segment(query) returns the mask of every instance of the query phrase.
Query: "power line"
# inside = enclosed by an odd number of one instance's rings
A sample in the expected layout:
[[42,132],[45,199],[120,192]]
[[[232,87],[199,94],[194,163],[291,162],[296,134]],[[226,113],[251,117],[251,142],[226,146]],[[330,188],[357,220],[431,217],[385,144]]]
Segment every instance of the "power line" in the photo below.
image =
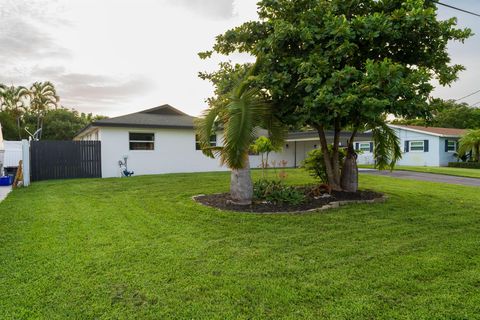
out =
[[469,97],[470,97],[478,93],[480,93],[480,90],[478,90],[474,92],[461,98],[455,100],[455,102],[457,102]]
[[453,6],[443,3],[437,0],[432,0],[432,2],[433,2],[440,5],[453,9],[459,11],[469,14],[479,17],[480,17],[480,14],[463,9]]
[[469,105],[472,107],[476,107],[476,105],[480,104],[480,101],[477,102]]

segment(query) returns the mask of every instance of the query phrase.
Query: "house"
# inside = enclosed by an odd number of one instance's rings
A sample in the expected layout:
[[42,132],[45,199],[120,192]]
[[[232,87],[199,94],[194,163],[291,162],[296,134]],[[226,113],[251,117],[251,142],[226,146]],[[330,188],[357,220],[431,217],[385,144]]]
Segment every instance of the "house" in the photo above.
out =
[[[227,167],[221,166],[219,159],[206,158],[201,151],[195,135],[194,126],[195,118],[167,104],[154,108],[118,117],[96,121],[83,129],[75,136],[74,140],[85,141],[101,141],[102,177],[120,177],[122,170],[118,162],[127,158],[128,170],[133,171],[138,175],[169,173],[219,171],[226,171]],[[287,167],[298,167],[305,158],[307,153],[311,150],[319,147],[318,135],[315,131],[289,133],[282,152],[270,154],[269,160],[279,163],[283,160]],[[359,146],[371,151],[370,134],[359,134],[359,141],[367,141]],[[211,139],[211,146],[220,146],[222,141],[222,132],[218,131]],[[252,168],[261,167],[261,157],[257,155],[250,155],[250,163]],[[341,135],[342,144],[346,144],[350,134],[346,132]],[[327,132],[327,140],[333,140],[332,133]]]
[[[167,104],[154,108],[118,117],[96,121],[82,130],[75,136],[74,140],[101,141],[102,177],[120,177],[122,172],[119,162],[127,159],[128,169],[134,171],[136,175],[190,172],[223,171],[227,170],[218,159],[212,159],[204,156],[196,139],[194,124],[195,118]],[[410,126],[390,125],[395,131],[400,140],[403,156],[397,165],[416,166],[446,166],[449,162],[456,161],[456,153],[460,136],[464,134],[465,130],[458,129]],[[299,167],[310,151],[320,147],[320,142],[316,131],[303,131],[301,132],[289,132],[282,151],[269,154],[269,165]],[[374,164],[373,152],[374,148],[371,133],[357,133],[355,145],[358,155],[357,163],[362,164]],[[261,167],[261,156],[252,154],[249,159],[252,168]],[[211,146],[220,146],[222,142],[222,132],[218,131],[211,139]],[[350,132],[341,132],[340,145],[345,147],[350,136]],[[333,141],[333,132],[327,130],[326,135],[329,142]]]
[[[277,163],[281,161],[287,161],[287,167],[300,167],[310,151],[316,149],[320,148],[320,141],[317,131],[309,130],[310,131],[292,132],[288,133],[284,146],[281,152],[269,154],[269,163],[273,161]],[[373,164],[373,145],[371,133],[357,133],[355,147],[359,151],[357,161],[362,164]],[[340,147],[345,147],[351,136],[351,132],[345,132],[340,132]],[[260,156],[250,156],[250,163],[252,168],[261,166],[261,160]],[[329,143],[333,142],[334,131],[326,131],[326,138]]]
[[[74,140],[95,141],[101,141],[102,177],[121,177],[121,169],[118,163],[126,157],[129,170],[134,171],[135,175],[187,172],[220,171],[227,170],[220,165],[219,159],[212,159],[203,155],[196,140],[194,129],[194,118],[169,105],[165,105],[118,117],[95,121],[75,135]],[[215,146],[221,139],[221,131],[212,137],[211,145]]]
[[[395,130],[395,132],[400,141],[400,146],[402,150],[402,158],[396,165],[413,166],[447,166],[449,162],[457,161],[456,152],[458,149],[458,142],[461,136],[466,133],[466,130],[460,129],[414,126],[388,125]],[[302,162],[309,150],[318,148],[320,142],[317,133],[313,131],[290,133],[287,138],[287,144],[281,153],[272,155],[269,159],[286,159],[296,167]],[[366,165],[375,163],[373,154],[374,148],[374,144],[372,141],[371,133],[358,133],[356,139],[355,146],[358,156],[357,163]],[[341,132],[341,145],[345,146],[350,134],[349,132]],[[332,132],[327,132],[328,140],[332,140]],[[255,160],[250,162],[256,163]]]
[[399,125],[388,125],[396,131],[397,136],[400,140],[400,144],[403,151],[402,159],[398,163],[398,165],[411,166],[447,166],[449,162],[457,161],[456,154],[459,138],[467,131],[462,129],[444,128],[415,126]]

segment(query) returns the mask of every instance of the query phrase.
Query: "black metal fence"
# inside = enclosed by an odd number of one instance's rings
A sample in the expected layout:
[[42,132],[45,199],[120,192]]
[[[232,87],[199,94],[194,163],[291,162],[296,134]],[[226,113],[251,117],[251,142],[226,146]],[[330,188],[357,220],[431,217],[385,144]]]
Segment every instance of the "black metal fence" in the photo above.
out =
[[102,176],[101,169],[101,141],[32,141],[30,145],[31,180],[36,181],[58,179],[87,178],[97,178]]

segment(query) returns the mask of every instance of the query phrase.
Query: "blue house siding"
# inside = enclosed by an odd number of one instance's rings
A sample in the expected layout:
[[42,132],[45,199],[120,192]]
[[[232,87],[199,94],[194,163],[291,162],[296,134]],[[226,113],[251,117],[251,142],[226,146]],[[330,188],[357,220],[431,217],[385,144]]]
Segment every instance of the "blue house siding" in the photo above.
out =
[[458,138],[438,138],[440,139],[439,158],[439,165],[442,166],[447,166],[449,162],[455,162],[458,160],[455,156],[456,152],[449,152],[447,151],[445,146],[447,141],[454,141],[458,144]]
[[[402,159],[398,163],[398,165],[411,166],[440,166],[440,157],[439,153],[440,143],[440,139],[439,137],[421,133],[408,130],[405,130],[400,128],[396,128],[396,133],[400,140],[400,145],[403,152]],[[428,151],[414,151],[406,148],[405,146],[408,141],[428,141]]]

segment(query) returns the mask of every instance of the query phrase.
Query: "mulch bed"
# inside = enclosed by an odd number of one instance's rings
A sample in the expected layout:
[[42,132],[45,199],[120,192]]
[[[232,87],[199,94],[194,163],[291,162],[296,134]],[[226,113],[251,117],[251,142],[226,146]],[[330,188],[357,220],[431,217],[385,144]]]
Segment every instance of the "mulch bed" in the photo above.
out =
[[262,201],[256,201],[251,205],[247,206],[235,205],[230,203],[231,199],[228,193],[195,196],[194,200],[204,205],[224,210],[255,213],[275,213],[304,212],[329,209],[338,207],[350,203],[365,203],[382,202],[386,199],[383,194],[368,190],[353,192],[345,192],[333,191],[331,195],[325,194],[320,197],[307,197],[304,203],[297,205],[292,205],[281,203],[270,203]]

